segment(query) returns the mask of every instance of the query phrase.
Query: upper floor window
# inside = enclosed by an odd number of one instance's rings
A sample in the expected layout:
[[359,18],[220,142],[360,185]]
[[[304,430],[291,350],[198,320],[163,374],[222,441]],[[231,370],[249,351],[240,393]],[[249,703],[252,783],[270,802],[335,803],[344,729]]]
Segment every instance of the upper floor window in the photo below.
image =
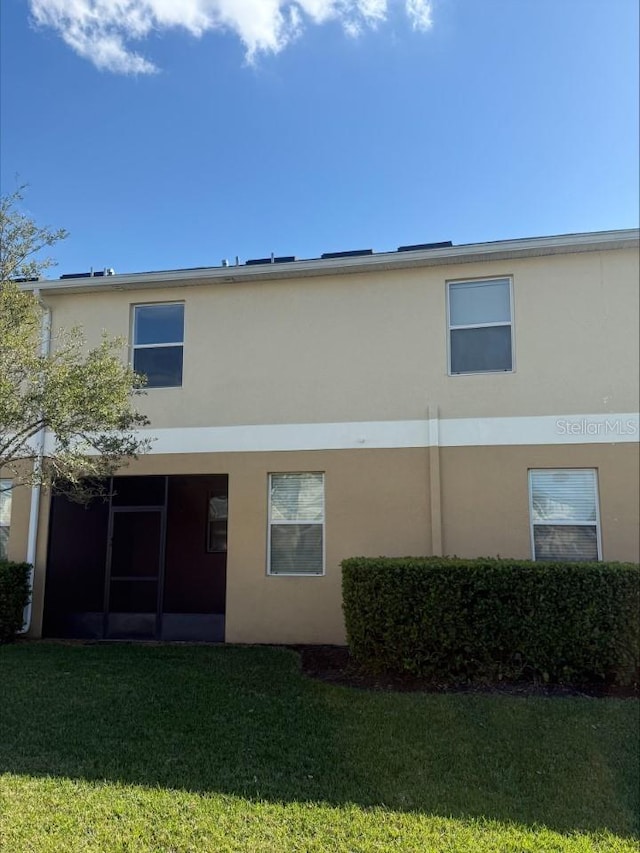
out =
[[148,388],[177,387],[182,386],[184,330],[184,303],[157,303],[156,304],[136,305],[133,309],[133,366],[136,371],[146,375]]
[[283,473],[269,475],[269,489],[268,573],[272,575],[322,575],[324,571],[324,473]]
[[11,480],[5,479],[0,479],[0,559],[6,559],[7,555],[9,533],[10,529],[12,494],[11,488],[12,484]]
[[508,277],[499,279],[453,282],[448,285],[449,351],[449,374],[460,374],[507,371],[513,370],[512,341],[512,312],[511,281]]
[[596,561],[601,559],[600,530],[598,504],[597,473],[595,469],[540,469],[529,471],[530,510],[531,516],[533,556],[535,560],[569,561]]

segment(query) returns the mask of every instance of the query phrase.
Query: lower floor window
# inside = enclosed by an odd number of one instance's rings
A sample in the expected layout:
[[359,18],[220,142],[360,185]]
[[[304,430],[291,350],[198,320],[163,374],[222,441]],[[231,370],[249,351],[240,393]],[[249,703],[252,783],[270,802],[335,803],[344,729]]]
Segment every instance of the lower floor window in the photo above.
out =
[[599,522],[597,473],[595,469],[538,469],[529,471],[529,490],[533,556],[535,560],[568,561],[596,561],[601,559],[600,526]]
[[7,555],[11,512],[11,488],[12,484],[11,480],[5,479],[0,479],[0,559],[6,559]]
[[283,473],[269,475],[268,573],[272,575],[320,575],[324,573],[324,473]]
[[228,499],[227,495],[210,494],[208,498],[207,529],[207,553],[227,552],[227,530],[228,508]]

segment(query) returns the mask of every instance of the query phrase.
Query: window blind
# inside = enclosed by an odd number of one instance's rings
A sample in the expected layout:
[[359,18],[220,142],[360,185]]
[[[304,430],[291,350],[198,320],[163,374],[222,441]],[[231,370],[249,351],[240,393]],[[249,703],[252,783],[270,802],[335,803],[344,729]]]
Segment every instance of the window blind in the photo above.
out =
[[534,559],[560,561],[597,561],[600,557],[597,499],[597,472],[592,469],[559,470],[530,470],[530,498]]
[[324,475],[319,473],[270,474],[269,562],[268,573],[276,575],[289,574],[314,575],[323,574],[324,552]]
[[0,479],[0,558],[6,558],[10,526],[12,497],[11,484],[11,480],[5,479]]
[[595,470],[554,471],[540,470],[531,472],[533,522],[574,523],[594,523],[596,519],[596,474]]

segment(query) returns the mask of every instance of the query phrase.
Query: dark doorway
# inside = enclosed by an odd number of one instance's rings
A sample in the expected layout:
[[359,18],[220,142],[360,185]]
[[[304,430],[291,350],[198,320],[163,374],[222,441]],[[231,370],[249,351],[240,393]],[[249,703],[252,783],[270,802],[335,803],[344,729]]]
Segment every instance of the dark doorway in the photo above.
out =
[[161,594],[164,509],[126,509],[111,507],[111,529],[109,538],[105,619],[105,636],[109,638],[155,638],[158,634],[158,619],[162,611]]
[[43,632],[45,636],[85,638],[223,641],[226,585],[226,550],[228,475],[121,477],[112,479],[109,500],[95,500],[87,506],[76,504],[60,494],[52,499]]

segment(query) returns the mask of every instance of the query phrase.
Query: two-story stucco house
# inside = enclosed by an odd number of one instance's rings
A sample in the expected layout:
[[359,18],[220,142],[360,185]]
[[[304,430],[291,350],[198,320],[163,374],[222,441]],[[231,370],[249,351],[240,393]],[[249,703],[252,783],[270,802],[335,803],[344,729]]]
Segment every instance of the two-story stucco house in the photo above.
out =
[[34,285],[51,312],[53,330],[82,324],[90,343],[98,342],[102,330],[129,339],[129,358],[150,380],[140,406],[151,419],[152,450],[114,478],[112,500],[84,507],[44,494],[36,501],[25,487],[15,489],[0,511],[1,534],[11,559],[36,558],[29,632],[32,636],[191,639],[268,643],[343,643],[340,561],[351,555],[495,555],[537,559],[638,560],[638,231],[627,230],[461,245],[409,246],[389,253],[351,252],[302,261],[286,258],[200,269],[40,281]]

